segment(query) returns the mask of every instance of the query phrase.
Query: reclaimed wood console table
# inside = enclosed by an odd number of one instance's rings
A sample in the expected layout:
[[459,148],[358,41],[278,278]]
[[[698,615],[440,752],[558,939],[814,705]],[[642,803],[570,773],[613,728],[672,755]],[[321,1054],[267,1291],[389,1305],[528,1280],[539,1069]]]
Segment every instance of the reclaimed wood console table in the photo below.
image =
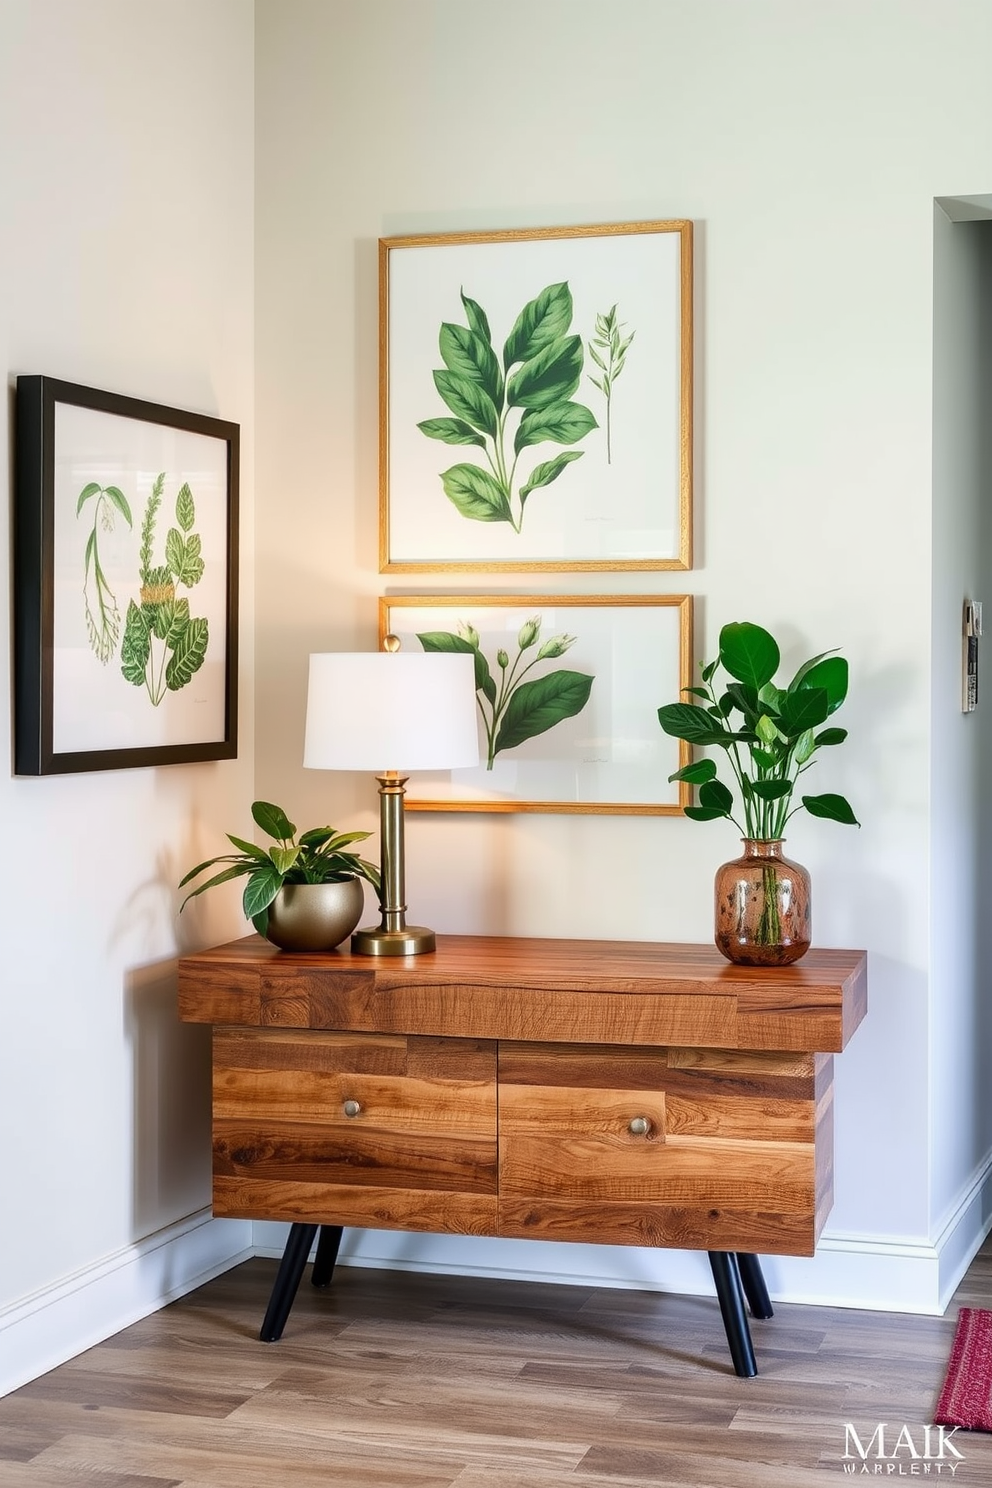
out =
[[440,936],[436,952],[404,957],[286,953],[254,935],[179,961],[179,1008],[183,1020],[213,1025],[213,1211],[216,1216],[289,1221],[293,1224],[260,1336],[270,1342],[281,1336],[318,1228],[314,1285],[329,1284],[343,1225],[707,1250],[736,1371],[744,1377],[757,1373],[743,1300],[756,1317],[772,1315],[756,1253],[811,1255],[832,1201],[832,1054],[841,1051],[867,1011],[866,956],[860,951],[814,950],[793,967],[756,969],[732,966],[712,947],[650,943]]

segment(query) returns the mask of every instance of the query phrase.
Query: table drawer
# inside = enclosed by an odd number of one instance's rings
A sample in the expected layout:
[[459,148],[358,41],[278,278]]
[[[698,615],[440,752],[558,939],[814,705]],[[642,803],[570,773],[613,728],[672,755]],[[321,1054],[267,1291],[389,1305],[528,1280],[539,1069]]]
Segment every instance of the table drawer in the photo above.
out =
[[[829,1203],[830,1070],[828,1057],[764,1052],[501,1043],[499,1047],[499,1233],[516,1236],[810,1254]],[[817,1174],[817,1135],[824,1160]]]
[[496,1045],[490,1041],[412,1036],[237,1028],[215,1031],[213,1069],[214,1213],[228,1217],[262,1217],[388,1227],[493,1232],[496,1206]]

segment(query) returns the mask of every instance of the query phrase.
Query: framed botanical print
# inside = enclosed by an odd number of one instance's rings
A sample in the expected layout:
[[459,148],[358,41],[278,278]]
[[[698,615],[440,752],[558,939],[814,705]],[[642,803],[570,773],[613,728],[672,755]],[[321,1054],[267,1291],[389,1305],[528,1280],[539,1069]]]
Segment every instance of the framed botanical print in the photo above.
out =
[[233,758],[237,752],[237,564],[239,428],[219,419],[40,376],[17,380],[15,547],[15,771],[35,775]]
[[418,571],[683,570],[691,566],[692,448],[692,223],[679,220],[555,229],[387,238],[380,241],[380,568],[386,572]]
[[480,752],[478,767],[411,776],[405,797],[408,810],[678,814],[689,801],[689,787],[667,778],[689,762],[689,746],[664,734],[656,718],[659,705],[677,698],[691,678],[692,598],[687,595],[618,596],[403,596],[380,599],[380,633],[397,635],[404,649],[469,653],[474,657]]

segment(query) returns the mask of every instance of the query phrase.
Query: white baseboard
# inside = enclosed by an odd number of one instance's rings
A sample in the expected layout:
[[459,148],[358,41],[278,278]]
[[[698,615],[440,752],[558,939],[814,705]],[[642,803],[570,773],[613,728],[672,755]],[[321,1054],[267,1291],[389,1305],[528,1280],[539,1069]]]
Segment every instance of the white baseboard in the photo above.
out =
[[989,1154],[962,1190],[956,1203],[952,1204],[935,1243],[940,1255],[938,1293],[943,1311],[981,1244],[992,1228],[992,1154]]
[[[205,1209],[0,1311],[0,1396],[21,1386],[253,1255],[279,1257],[284,1247],[289,1226],[273,1222],[214,1220]],[[964,1188],[935,1241],[825,1233],[813,1258],[763,1256],[763,1268],[769,1291],[775,1301],[937,1315],[944,1311],[952,1293],[992,1225],[992,1155]],[[712,1294],[713,1284],[706,1256],[700,1252],[353,1229],[346,1229],[338,1262],[363,1267],[704,1295]]]
[[[812,1258],[762,1256],[763,1271],[772,1300],[812,1305],[940,1315],[992,1225],[992,1155],[966,1186],[936,1240],[824,1233]],[[339,1254],[339,1264],[422,1272],[707,1295],[715,1289],[706,1255],[701,1252],[352,1229],[346,1229]],[[289,1226],[273,1222],[253,1223],[254,1254],[281,1257]]]
[[208,1209],[188,1217],[0,1311],[0,1397],[52,1369],[252,1255],[252,1227],[249,1221],[213,1220]]

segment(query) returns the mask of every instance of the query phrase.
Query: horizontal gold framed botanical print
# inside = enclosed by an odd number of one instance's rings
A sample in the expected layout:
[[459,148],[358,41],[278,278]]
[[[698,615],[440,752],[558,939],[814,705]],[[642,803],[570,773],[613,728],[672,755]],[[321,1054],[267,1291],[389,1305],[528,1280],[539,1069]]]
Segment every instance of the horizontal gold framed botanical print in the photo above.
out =
[[380,598],[380,640],[390,633],[399,637],[403,649],[469,653],[474,655],[481,763],[470,769],[412,775],[405,798],[408,809],[455,811],[553,812],[675,815],[689,802],[689,787],[667,778],[690,761],[689,746],[664,734],[657,721],[657,708],[691,682],[692,600],[689,595],[615,596],[581,595],[403,596]]
[[692,447],[692,222],[677,220],[562,228],[380,239],[380,569],[384,571],[481,571],[683,570],[691,567]]

